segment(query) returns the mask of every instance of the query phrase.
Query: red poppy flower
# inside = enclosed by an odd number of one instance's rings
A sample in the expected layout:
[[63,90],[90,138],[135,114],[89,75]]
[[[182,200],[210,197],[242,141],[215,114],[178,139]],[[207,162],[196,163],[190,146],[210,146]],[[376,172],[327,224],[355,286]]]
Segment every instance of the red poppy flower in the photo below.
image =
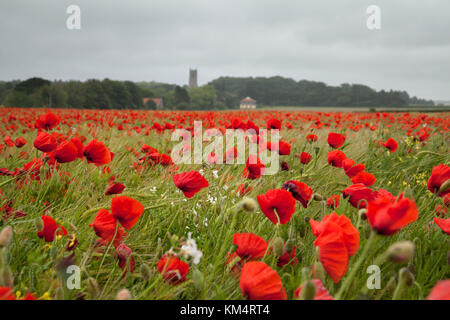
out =
[[235,252],[240,258],[250,260],[257,260],[263,258],[266,253],[268,246],[267,242],[262,238],[252,233],[235,233],[233,237],[233,243],[237,248]]
[[434,287],[427,298],[427,300],[450,300],[450,280],[440,280]]
[[442,230],[444,232],[448,235],[450,235],[450,217],[449,219],[445,219],[433,218],[434,221]]
[[288,264],[292,265],[296,265],[298,263],[298,259],[296,257],[296,251],[297,247],[295,246],[294,245],[289,253],[286,249],[286,243],[284,243],[283,254],[278,258],[277,262],[277,266],[281,268],[282,267]]
[[348,198],[351,205],[356,208],[366,208],[368,201],[375,199],[375,195],[374,191],[368,188],[362,183],[358,183],[348,187],[342,191],[344,198]]
[[281,164],[281,170],[284,171],[288,171],[290,170],[290,166],[289,165],[286,161],[282,161]]
[[15,146],[15,144],[13,140],[12,140],[10,136],[5,136],[4,138],[4,142],[6,146],[11,147]]
[[257,156],[253,155],[249,155],[249,157],[246,163],[246,165],[243,171],[243,177],[246,178],[254,180],[259,178],[264,174],[265,170],[265,166]]
[[181,261],[178,257],[174,256],[169,256],[165,255],[158,261],[157,266],[158,272],[162,275],[164,279],[172,284],[178,284],[186,280],[186,277],[189,271],[189,265],[185,262]]
[[327,207],[334,209],[338,207],[340,202],[340,195],[333,195],[329,197],[327,201]]
[[84,152],[84,148],[83,144],[79,138],[77,137],[75,137],[70,140],[74,145],[77,149],[78,153],[77,156],[78,158],[82,158],[84,157],[83,152]]
[[50,112],[47,113],[43,115],[42,115],[37,119],[35,124],[35,128],[40,129],[42,129],[48,131],[52,129],[58,125],[60,121],[59,117]]
[[450,167],[443,164],[438,165],[433,167],[432,173],[427,183],[428,190],[440,197],[443,197],[450,193],[450,186],[447,182],[446,190],[441,190],[442,185],[447,181],[450,180]]
[[236,191],[238,195],[242,197],[243,196],[251,192],[252,188],[251,186],[246,187],[244,184],[240,184],[237,189],[237,191]]
[[444,202],[445,206],[449,207],[450,205],[450,193],[449,193],[445,195],[444,198]]
[[286,224],[290,220],[292,216],[295,211],[295,200],[290,192],[282,189],[273,189],[267,191],[266,194],[257,196],[257,200],[262,211],[269,219],[273,224],[277,224],[278,222],[281,224]]
[[245,263],[241,273],[239,285],[243,296],[251,300],[286,300],[286,294],[279,275],[272,269],[263,262],[255,261]]
[[366,186],[370,186],[374,184],[375,180],[375,176],[367,172],[363,171],[359,173],[351,179],[352,183],[355,184],[361,183],[365,185]]
[[307,164],[311,161],[312,157],[309,153],[303,152],[299,155],[300,154],[295,154],[297,158],[298,157],[299,158],[301,163],[303,164]]
[[24,146],[27,142],[23,137],[18,137],[15,141],[14,143],[17,148],[20,148]]
[[326,215],[320,223],[312,219],[309,221],[314,235],[316,239],[313,245],[319,247],[319,260],[327,272],[335,283],[339,282],[342,277],[344,276],[348,269],[349,257],[353,256],[357,251],[359,247],[359,232],[352,224],[350,220],[345,215],[339,216],[334,212],[330,215]]
[[38,237],[40,238],[44,238],[46,242],[53,242],[55,235],[63,235],[63,236],[67,235],[67,233],[66,229],[62,226],[58,225],[55,220],[48,216],[42,214],[41,218],[43,222],[43,228],[42,230],[37,232]]
[[127,246],[123,243],[119,244],[121,245],[118,245],[115,251],[114,256],[118,258],[118,263],[120,268],[125,271],[124,275],[124,277],[127,272],[134,273],[135,269],[135,261],[133,256],[132,255],[132,250]]
[[331,147],[336,149],[341,147],[345,142],[345,136],[341,134],[330,132],[328,135],[328,143]]
[[312,198],[313,192],[312,188],[310,187],[306,184],[302,182],[293,180],[291,180],[284,183],[282,189],[287,190],[291,193],[294,198],[300,202],[304,208],[307,208],[308,203],[311,198]]
[[44,131],[42,131],[38,133],[36,138],[33,143],[34,147],[39,150],[43,152],[50,152],[56,149],[57,147],[57,141],[55,137]]
[[308,134],[306,138],[307,141],[309,142],[313,142],[317,141],[318,138],[317,135],[312,134]]
[[[124,235],[124,231],[121,227],[117,228],[117,220],[110,214],[108,210],[104,209],[100,209],[97,214],[95,219],[93,223],[88,226],[93,227],[95,232],[97,236],[108,242],[114,239],[114,245],[116,246],[120,244]],[[116,234],[116,228],[118,233]],[[116,235],[115,239],[114,237],[115,233]]]
[[281,121],[272,118],[267,121],[267,129],[270,130],[272,129],[281,130],[281,125],[282,125]]
[[405,226],[418,219],[418,213],[416,204],[413,199],[403,198],[403,194],[401,194],[396,202],[392,202],[392,197],[378,196],[375,200],[369,201],[366,214],[370,225],[375,230],[382,235],[391,235],[395,233]]
[[182,191],[186,198],[191,198],[202,189],[208,187],[209,185],[208,181],[202,176],[199,172],[191,170],[191,171],[173,175],[173,181],[177,188],[178,188]]
[[60,163],[66,163],[74,161],[78,158],[78,150],[76,146],[70,141],[65,141],[60,144],[55,151],[53,155],[56,160]]
[[108,195],[121,194],[125,188],[125,187],[126,186],[121,183],[114,183],[108,187],[105,193],[105,195]]
[[287,143],[289,142],[281,141],[282,140],[278,141],[278,145],[277,147],[276,143],[270,142],[267,143],[267,149],[269,149],[271,151],[278,151],[279,155],[290,155],[291,149],[291,144]]
[[[328,291],[323,285],[320,279],[313,279],[311,280],[315,287],[315,289],[316,287],[314,300],[334,300],[334,298],[330,295]],[[296,289],[295,294],[295,298],[299,298],[301,294],[302,287],[300,286]]]
[[382,142],[381,144],[388,149],[390,150],[388,151],[394,152],[396,151],[398,147],[398,143],[394,139],[390,138],[385,142]]
[[346,165],[346,160],[344,160],[343,165],[344,165],[345,173],[349,178],[353,178],[365,170],[365,168],[364,164],[360,164],[362,163],[353,166],[353,165],[346,169],[345,167]]
[[0,300],[16,300],[16,296],[13,294],[12,290],[8,287],[0,287]]
[[111,154],[111,153],[108,149],[104,144],[104,143],[95,139],[93,140],[84,147],[83,155],[87,158],[88,163],[93,163],[98,166],[110,163],[112,159]]
[[331,165],[339,168],[343,166],[343,162],[346,158],[346,157],[345,153],[339,150],[336,150],[328,152],[327,157],[327,162]]
[[126,230],[130,230],[136,223],[144,211],[143,205],[138,201],[129,197],[123,196],[115,196],[112,200],[111,204],[111,208],[112,216],[120,222],[120,223]]

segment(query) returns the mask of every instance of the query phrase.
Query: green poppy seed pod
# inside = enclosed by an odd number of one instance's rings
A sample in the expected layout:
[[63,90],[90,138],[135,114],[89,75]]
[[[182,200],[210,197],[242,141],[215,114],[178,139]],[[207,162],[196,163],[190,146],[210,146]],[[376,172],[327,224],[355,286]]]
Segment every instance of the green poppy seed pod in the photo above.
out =
[[320,151],[320,147],[315,147],[314,149],[316,156]]
[[132,297],[130,291],[127,289],[121,289],[117,294],[115,298],[115,300],[132,300]]
[[323,267],[322,263],[318,262],[317,261],[314,265],[314,278],[320,279],[324,284],[326,277],[325,269]]
[[42,231],[44,227],[43,222],[41,217],[37,217],[34,219],[34,223],[37,231]]
[[441,186],[439,190],[438,194],[441,194],[445,192],[450,189],[450,179],[449,179],[445,181]]
[[0,270],[0,286],[7,287],[11,287],[12,289],[13,285],[14,279],[10,270],[8,267],[5,267]]
[[203,289],[204,285],[204,276],[203,274],[200,270],[196,269],[195,268],[192,274],[192,277],[195,288],[200,291]]
[[87,289],[88,293],[92,299],[96,299],[99,295],[100,294],[100,290],[97,281],[93,278],[91,277],[87,279]]
[[311,279],[311,268],[309,267],[304,267],[304,269],[303,267],[301,271],[302,279],[303,281],[307,281],[307,280]]
[[284,242],[282,238],[278,237],[274,239],[272,245],[273,253],[278,257],[282,256],[284,253]]
[[411,241],[401,241],[391,245],[386,252],[387,256],[387,257],[390,261],[400,263],[412,260],[414,253],[415,246],[414,245]]
[[293,239],[288,239],[286,242],[286,251],[290,253],[294,248],[295,246],[295,240]]
[[55,294],[55,300],[64,300],[64,289],[62,287],[58,287]]
[[255,200],[251,198],[244,198],[239,204],[239,205],[244,211],[248,212],[252,212],[256,211],[257,207],[257,204]]
[[401,268],[399,271],[399,282],[408,287],[410,287],[414,284],[415,280],[415,278],[413,274],[407,269],[409,268]]
[[7,246],[11,241],[13,234],[13,230],[11,226],[6,226],[8,227],[3,228],[0,233],[0,248],[8,247]]
[[142,265],[141,263],[140,269],[141,275],[145,281],[149,281],[150,277],[151,279],[152,272],[150,268],[147,264],[143,263]]
[[322,201],[323,199],[323,198],[320,194],[316,193],[313,194],[313,199],[316,201]]
[[314,300],[316,292],[316,288],[314,284],[311,280],[309,280],[305,282],[302,287],[300,297],[301,300]]

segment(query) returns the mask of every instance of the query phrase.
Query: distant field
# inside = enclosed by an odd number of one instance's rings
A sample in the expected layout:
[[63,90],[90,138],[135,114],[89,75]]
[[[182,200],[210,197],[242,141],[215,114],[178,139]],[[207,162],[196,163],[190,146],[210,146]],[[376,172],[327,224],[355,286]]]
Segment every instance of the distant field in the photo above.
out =
[[319,106],[263,106],[258,109],[269,110],[293,110],[298,111],[302,110],[309,111],[314,111],[337,112],[341,111],[344,112],[368,112],[374,109],[377,111],[398,112],[450,112],[450,106],[411,106],[402,108],[390,107],[371,108],[369,107],[350,107],[328,106],[321,107]]

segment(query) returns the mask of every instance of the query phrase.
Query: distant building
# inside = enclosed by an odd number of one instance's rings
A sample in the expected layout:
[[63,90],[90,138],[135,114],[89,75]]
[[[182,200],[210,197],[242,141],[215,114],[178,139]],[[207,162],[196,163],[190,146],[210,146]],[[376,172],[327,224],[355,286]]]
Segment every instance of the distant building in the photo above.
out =
[[164,108],[163,99],[161,98],[151,98],[147,97],[142,99],[143,100],[143,104],[146,105],[149,100],[151,100],[155,103],[156,107],[156,109],[162,109]]
[[199,87],[198,86],[197,71],[196,69],[190,69],[189,72],[189,87],[190,89]]
[[247,98],[242,99],[240,103],[240,109],[256,109],[256,100],[253,99],[249,97],[245,97]]

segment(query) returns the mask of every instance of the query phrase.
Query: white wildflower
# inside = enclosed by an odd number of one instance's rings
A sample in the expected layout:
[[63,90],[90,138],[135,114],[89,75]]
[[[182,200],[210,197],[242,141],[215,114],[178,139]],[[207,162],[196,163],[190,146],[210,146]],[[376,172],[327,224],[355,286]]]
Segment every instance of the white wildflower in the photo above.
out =
[[194,264],[198,264],[199,263],[202,256],[203,255],[201,251],[197,249],[196,241],[195,240],[191,238],[191,232],[188,233],[188,238],[186,242],[181,248],[180,254],[182,254],[187,260],[188,256],[193,258],[193,262]]

